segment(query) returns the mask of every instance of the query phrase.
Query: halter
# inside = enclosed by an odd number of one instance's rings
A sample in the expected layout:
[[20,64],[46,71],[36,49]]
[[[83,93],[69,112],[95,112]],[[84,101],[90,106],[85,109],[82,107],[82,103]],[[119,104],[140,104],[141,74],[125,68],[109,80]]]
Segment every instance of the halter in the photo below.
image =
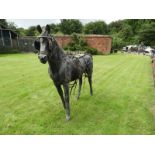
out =
[[34,41],[34,44],[35,50],[36,48],[38,52],[40,48],[40,43],[39,39],[42,38],[47,38],[48,40],[49,48],[50,50],[50,41],[52,44],[54,40],[55,41],[54,37],[51,35],[46,36],[44,35],[40,35],[36,37],[38,38]]
[[51,35],[45,36],[46,35],[41,36],[43,35],[40,35],[36,37],[39,38],[47,38],[49,40],[50,38],[53,42],[55,40],[53,36]]

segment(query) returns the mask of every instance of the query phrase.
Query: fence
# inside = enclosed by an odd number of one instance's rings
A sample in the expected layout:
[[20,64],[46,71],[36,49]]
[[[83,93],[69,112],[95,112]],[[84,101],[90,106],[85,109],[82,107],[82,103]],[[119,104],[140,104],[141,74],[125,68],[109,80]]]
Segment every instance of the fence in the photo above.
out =
[[9,40],[11,39],[8,37],[3,37],[3,41],[0,37],[0,53],[6,51],[6,53],[8,49],[10,50],[14,50],[16,49],[22,52],[31,52],[35,51],[34,44],[35,37],[26,37],[20,38],[22,37],[13,39]]
[[[6,46],[7,47],[11,47],[15,49],[18,49],[24,52],[31,52],[35,51],[34,45],[33,44],[36,37],[30,37],[19,37],[12,39],[12,43],[11,43],[9,38],[4,38],[5,46],[3,46],[3,43],[1,37],[0,38],[0,51],[1,53],[1,48],[2,46],[4,50]],[[98,35],[86,35],[85,37],[87,44],[91,47],[96,49],[101,52],[101,53],[106,54],[110,53],[111,48],[112,38],[110,36]],[[66,45],[70,42],[71,42],[71,36],[67,35],[63,36],[55,36],[55,38],[60,46],[61,47],[65,46]]]
[[32,52],[36,50],[34,47],[34,43],[35,37],[30,37],[32,38],[28,37],[23,37],[25,38],[19,38],[18,41],[18,47],[21,51],[26,52]]
[[[15,39],[12,40],[13,44],[13,47],[12,47],[9,39],[5,38],[4,39],[5,43],[6,43],[4,47],[3,45],[3,43],[0,39],[0,53],[3,53],[11,51],[16,52],[17,49],[17,51],[26,52],[34,52],[37,50],[34,47],[34,40],[37,38],[33,37],[25,37],[21,38]],[[70,55],[75,54],[83,54],[86,52],[84,51],[69,51],[67,50],[63,52],[65,52],[65,53]]]

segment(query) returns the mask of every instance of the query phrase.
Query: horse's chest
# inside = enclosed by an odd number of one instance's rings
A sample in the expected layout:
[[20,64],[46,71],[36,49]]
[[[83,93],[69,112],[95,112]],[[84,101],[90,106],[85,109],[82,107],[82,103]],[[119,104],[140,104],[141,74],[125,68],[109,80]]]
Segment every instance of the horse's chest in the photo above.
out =
[[59,83],[59,84],[75,80],[81,77],[82,75],[82,68],[80,62],[81,61],[79,61],[75,59],[76,60],[71,60],[65,61],[59,66],[59,70],[58,68],[55,72],[53,68],[53,71],[49,66],[49,70],[48,71],[50,76],[53,80],[55,83]]
[[68,82],[69,81],[68,74],[69,76],[68,72],[63,69],[60,68],[57,72],[52,72],[52,71],[49,67],[48,73],[49,71],[50,78],[55,82],[53,83],[59,84],[63,84],[61,83]]

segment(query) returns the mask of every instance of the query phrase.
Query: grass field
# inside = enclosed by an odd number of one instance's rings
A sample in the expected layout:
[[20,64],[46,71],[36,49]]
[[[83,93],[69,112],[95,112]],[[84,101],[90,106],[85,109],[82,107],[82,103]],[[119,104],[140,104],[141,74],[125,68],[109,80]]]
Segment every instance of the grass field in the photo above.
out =
[[65,113],[59,97],[53,84],[48,75],[47,69],[48,65],[42,65],[37,58],[37,55],[33,54],[14,54],[10,55],[0,55],[0,134],[155,134],[155,90],[153,86],[152,71],[151,69],[150,58],[142,55],[126,55],[120,54],[105,56],[94,56],[94,67],[93,82],[94,96],[89,96],[89,86],[86,80],[84,83],[80,100],[76,101],[75,96],[76,96],[76,92],[71,95],[71,120],[68,122],[65,121]]

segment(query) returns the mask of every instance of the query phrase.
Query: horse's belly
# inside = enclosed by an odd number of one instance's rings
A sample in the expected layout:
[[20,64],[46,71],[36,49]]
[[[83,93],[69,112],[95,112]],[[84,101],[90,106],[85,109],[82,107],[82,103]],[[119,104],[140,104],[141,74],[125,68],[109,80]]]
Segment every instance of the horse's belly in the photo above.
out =
[[76,69],[72,71],[71,77],[71,81],[75,80],[81,77],[82,73],[80,72],[81,71]]

